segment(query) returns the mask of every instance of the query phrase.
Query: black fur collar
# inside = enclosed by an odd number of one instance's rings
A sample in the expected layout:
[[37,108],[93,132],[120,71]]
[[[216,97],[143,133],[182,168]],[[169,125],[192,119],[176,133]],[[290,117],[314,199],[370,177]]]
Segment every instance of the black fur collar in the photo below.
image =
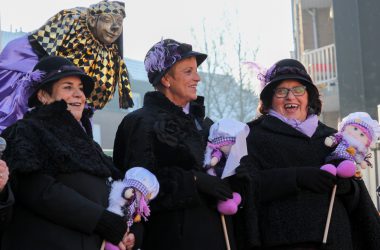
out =
[[[153,92],[148,92],[145,94],[144,101],[144,106],[153,107],[158,107],[156,108],[164,109],[169,112],[183,116],[184,114],[182,107],[176,105],[169,100],[165,95],[158,91],[151,91]],[[199,97],[194,101],[190,102],[190,113],[196,117],[197,118],[203,118],[205,115],[205,108],[203,104],[204,102],[204,97],[200,96],[197,96]]]
[[88,118],[89,114],[85,113],[82,118],[82,127],[67,109],[67,104],[63,101],[59,101],[48,105],[38,107],[32,110],[25,115],[24,119],[20,120],[5,130],[3,134],[9,145],[4,153],[4,157],[9,161],[9,166],[12,171],[27,172],[32,172],[37,171],[53,175],[81,171],[87,172],[99,176],[117,176],[117,171],[112,162],[112,159],[104,154],[100,146],[92,140],[91,125]]

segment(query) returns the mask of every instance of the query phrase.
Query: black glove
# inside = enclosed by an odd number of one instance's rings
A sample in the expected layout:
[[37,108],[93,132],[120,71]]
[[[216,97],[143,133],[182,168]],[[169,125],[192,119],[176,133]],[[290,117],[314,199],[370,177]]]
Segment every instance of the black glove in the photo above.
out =
[[133,223],[130,229],[130,233],[133,233],[135,237],[135,243],[133,249],[133,250],[140,249],[142,245],[143,236],[144,230],[143,224],[140,222],[136,223]]
[[215,197],[220,200],[224,200],[224,201],[228,199],[233,198],[232,191],[227,184],[228,183],[223,182],[220,178],[202,172],[196,171],[194,171],[195,182],[198,190],[201,192],[208,194]]
[[95,229],[96,232],[108,241],[117,246],[122,239],[127,230],[127,224],[122,217],[116,214],[106,210],[105,209],[103,213],[101,216]]
[[298,167],[296,169],[297,183],[298,187],[305,188],[317,193],[322,193],[331,192],[334,185],[336,181],[336,177],[333,175],[325,171],[318,168],[312,167]]

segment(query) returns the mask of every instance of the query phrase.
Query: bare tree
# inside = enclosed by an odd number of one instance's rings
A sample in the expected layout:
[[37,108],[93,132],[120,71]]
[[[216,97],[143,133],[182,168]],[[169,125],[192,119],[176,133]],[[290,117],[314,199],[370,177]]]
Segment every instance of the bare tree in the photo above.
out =
[[[200,44],[201,50],[208,54],[208,58],[201,68],[202,74],[202,83],[200,86],[200,93],[205,96],[206,114],[213,119],[220,119],[224,117],[234,118],[245,122],[251,120],[255,114],[257,103],[257,98],[253,93],[253,88],[248,75],[241,63],[247,60],[254,60],[259,48],[249,48],[243,44],[240,32],[235,29],[233,33],[228,18],[224,18],[225,23],[220,30],[213,34],[207,28],[205,19],[203,21],[202,30],[202,34],[195,34],[193,29],[193,38]],[[232,50],[227,47],[232,45]]]
[[[237,61],[235,69],[235,81],[237,86],[234,92],[235,94],[235,100],[237,100],[235,109],[235,116],[237,120],[244,121],[248,121],[253,119],[256,113],[256,109],[258,100],[253,91],[254,88],[250,73],[246,69],[243,63],[249,59],[255,61],[257,53],[259,49],[258,47],[252,48],[246,48],[243,43],[240,32],[236,36],[234,48],[234,56],[236,61]],[[224,72],[230,72],[234,70],[231,67]]]
[[[221,68],[222,70],[223,59],[226,55],[223,49],[224,44],[223,35],[222,33],[217,34],[217,37],[210,39],[208,37],[208,33],[207,28],[205,24],[205,20],[203,18],[202,27],[202,35],[203,39],[198,41],[200,44],[201,50],[208,55],[208,59],[202,64],[201,69],[201,75],[202,83],[199,88],[201,94],[205,96],[206,114],[207,116],[219,119],[223,117],[223,115],[229,115],[233,111],[226,105],[221,105],[221,95],[220,90],[225,88],[225,91],[228,91],[228,78],[222,73]],[[193,29],[193,37],[197,37]]]

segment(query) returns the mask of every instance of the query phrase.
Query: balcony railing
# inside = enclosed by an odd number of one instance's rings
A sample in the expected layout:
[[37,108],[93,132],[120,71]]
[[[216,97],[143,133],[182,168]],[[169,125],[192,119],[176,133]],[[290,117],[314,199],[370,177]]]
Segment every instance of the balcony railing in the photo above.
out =
[[314,50],[306,51],[303,54],[301,60],[316,85],[323,87],[327,87],[328,88],[337,84],[338,82],[337,68],[336,63],[335,44],[330,44],[332,45],[325,46]]

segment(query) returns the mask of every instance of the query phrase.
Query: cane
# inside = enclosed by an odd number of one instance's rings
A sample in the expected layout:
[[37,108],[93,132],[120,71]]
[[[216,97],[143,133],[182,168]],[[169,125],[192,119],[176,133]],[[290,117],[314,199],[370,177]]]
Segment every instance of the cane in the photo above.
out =
[[337,187],[337,185],[335,184],[332,191],[329,207],[327,218],[327,219],[324,232],[323,241],[322,240],[323,245],[325,245],[327,241],[328,233],[330,225],[332,212],[335,198]]
[[107,241],[103,240],[100,250],[104,250],[105,248],[105,242]]
[[227,250],[231,250],[228,234],[226,225],[225,218],[223,214],[221,214],[221,220],[223,228],[223,231],[225,239]]

